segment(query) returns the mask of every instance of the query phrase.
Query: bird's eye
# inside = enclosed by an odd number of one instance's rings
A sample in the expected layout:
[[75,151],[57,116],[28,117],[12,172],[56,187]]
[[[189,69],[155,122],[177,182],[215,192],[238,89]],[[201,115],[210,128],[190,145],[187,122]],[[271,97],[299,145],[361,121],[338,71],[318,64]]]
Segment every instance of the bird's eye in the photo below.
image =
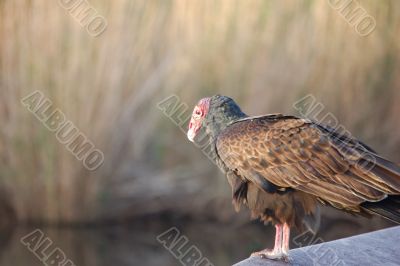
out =
[[194,113],[194,117],[196,118],[200,118],[202,114],[201,110],[196,110]]

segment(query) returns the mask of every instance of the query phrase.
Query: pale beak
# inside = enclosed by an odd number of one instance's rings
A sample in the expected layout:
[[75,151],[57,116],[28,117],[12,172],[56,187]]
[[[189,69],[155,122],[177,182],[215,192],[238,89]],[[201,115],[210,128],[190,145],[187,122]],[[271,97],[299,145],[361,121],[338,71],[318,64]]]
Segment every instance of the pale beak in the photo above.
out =
[[196,134],[195,133],[193,129],[189,129],[187,133],[187,138],[192,142],[194,142],[194,138]]

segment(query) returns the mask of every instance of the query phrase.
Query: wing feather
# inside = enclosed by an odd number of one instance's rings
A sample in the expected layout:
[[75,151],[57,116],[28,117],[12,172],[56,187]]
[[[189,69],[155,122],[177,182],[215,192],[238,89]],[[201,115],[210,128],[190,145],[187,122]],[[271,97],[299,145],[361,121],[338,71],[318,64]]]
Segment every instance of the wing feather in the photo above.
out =
[[[349,136],[340,134],[331,129],[304,119],[297,118],[292,116],[273,115],[259,117],[247,118],[232,124],[218,135],[216,145],[218,154],[227,167],[235,171],[246,180],[267,191],[271,184],[283,188],[291,188],[315,195],[321,200],[339,208],[358,211],[358,205],[365,201],[376,201],[381,200],[388,194],[400,194],[400,167],[378,156],[371,148]],[[363,167],[359,167],[360,162],[363,163]]]

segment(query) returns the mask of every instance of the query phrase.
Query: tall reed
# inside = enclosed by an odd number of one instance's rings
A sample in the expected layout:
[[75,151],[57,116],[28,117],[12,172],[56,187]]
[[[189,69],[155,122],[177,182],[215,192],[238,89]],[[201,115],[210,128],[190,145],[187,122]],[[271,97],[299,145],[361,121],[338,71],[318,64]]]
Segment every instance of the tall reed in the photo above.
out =
[[[247,113],[293,112],[292,103],[310,92],[352,132],[392,159],[400,161],[400,127],[398,115],[400,111],[400,1],[362,1],[362,6],[376,19],[377,27],[368,37],[360,37],[338,12],[330,7],[327,1],[261,1],[168,1],[90,0],[90,4],[109,21],[107,30],[97,38],[91,37],[70,14],[55,1],[4,0],[0,3],[0,185],[6,196],[4,201],[12,206],[21,221],[59,223],[80,222],[156,213],[170,210],[197,215],[208,212],[203,208],[210,205],[217,215],[222,215],[218,204],[229,202],[229,192],[225,181],[198,150],[194,148],[176,126],[157,109],[156,104],[169,95],[176,94],[191,107],[200,97],[217,93],[228,95],[237,99]],[[21,103],[20,99],[35,90],[40,90],[105,153],[105,165],[93,172],[87,171]]]

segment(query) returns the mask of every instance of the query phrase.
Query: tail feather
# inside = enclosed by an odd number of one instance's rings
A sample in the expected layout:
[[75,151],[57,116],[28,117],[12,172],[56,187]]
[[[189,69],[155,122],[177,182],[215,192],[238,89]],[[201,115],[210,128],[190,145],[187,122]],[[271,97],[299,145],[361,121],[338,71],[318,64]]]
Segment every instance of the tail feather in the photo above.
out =
[[385,199],[379,202],[365,202],[361,204],[361,207],[366,211],[373,214],[380,216],[389,220],[395,223],[400,224],[400,196],[398,195],[392,195],[390,196],[389,196]]
[[372,174],[379,178],[387,185],[391,188],[391,191],[386,198],[378,202],[365,202],[361,204],[361,208],[369,213],[377,215],[387,219],[395,223],[400,224],[400,166],[385,159],[376,154],[371,154],[374,158],[374,162],[371,162],[371,160],[364,160],[368,163],[367,167]]
[[397,165],[375,154],[370,154],[374,157],[374,162],[369,159],[361,159],[360,164],[364,166],[367,171],[369,171],[379,178],[385,183],[396,191],[394,194],[400,194],[400,166]]

